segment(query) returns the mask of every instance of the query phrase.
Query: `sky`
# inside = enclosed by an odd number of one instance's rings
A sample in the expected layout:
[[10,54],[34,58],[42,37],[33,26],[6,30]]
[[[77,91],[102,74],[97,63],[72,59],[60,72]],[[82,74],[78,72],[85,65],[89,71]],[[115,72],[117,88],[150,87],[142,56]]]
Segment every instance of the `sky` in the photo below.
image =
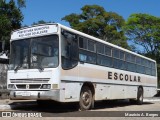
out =
[[131,14],[136,13],[145,13],[150,14],[155,16],[160,17],[160,0],[26,0],[26,8],[23,8],[22,11],[24,16],[23,25],[30,25],[34,22],[36,22],[40,20],[43,20],[48,22],[51,21],[58,23],[60,23],[64,25],[68,26],[70,25],[66,22],[61,20],[63,17],[72,13],[77,13],[77,14],[81,13],[81,8],[85,5],[99,5],[105,8],[105,9],[108,13],[110,11],[118,13],[120,15],[126,20]]

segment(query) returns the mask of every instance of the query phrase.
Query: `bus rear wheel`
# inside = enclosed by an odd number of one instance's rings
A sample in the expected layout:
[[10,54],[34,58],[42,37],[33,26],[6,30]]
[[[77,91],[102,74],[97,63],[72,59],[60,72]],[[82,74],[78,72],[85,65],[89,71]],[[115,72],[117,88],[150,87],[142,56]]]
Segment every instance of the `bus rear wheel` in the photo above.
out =
[[143,90],[140,86],[140,88],[138,88],[137,99],[137,103],[138,105],[142,105],[143,103]]
[[84,88],[83,86],[80,94],[80,100],[79,104],[80,106],[80,110],[84,111],[85,110],[89,110],[92,106],[93,95],[91,90],[88,86],[84,86]]

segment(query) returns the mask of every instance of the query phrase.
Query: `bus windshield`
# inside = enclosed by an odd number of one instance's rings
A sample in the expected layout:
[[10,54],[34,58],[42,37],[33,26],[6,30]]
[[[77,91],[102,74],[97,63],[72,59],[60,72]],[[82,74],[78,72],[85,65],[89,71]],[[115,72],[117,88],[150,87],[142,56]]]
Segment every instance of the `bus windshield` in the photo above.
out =
[[58,66],[59,47],[58,46],[58,37],[57,35],[54,35],[50,36],[45,36],[41,37],[33,38],[26,39],[13,41],[11,44],[11,48],[10,65],[10,70],[27,69],[40,69],[42,70],[44,68],[53,68]]

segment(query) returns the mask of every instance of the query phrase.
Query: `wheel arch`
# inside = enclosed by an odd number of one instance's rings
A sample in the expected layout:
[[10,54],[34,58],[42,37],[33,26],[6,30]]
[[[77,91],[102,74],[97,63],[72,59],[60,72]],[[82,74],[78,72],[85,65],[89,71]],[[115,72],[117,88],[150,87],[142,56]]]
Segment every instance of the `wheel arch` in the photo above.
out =
[[80,92],[84,86],[86,86],[90,88],[93,95],[94,97],[95,93],[95,85],[91,82],[84,82],[82,86]]
[[[143,91],[144,94],[144,90],[142,85],[138,86],[138,89],[140,89],[140,87]],[[138,92],[138,90],[136,91]]]

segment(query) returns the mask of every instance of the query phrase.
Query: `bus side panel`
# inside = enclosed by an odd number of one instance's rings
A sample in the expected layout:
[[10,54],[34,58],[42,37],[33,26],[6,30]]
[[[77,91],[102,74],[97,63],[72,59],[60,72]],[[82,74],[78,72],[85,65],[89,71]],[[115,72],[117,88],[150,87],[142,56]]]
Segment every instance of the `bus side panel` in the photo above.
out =
[[101,84],[97,84],[95,90],[95,100],[99,100],[114,99],[119,99],[132,98],[136,98],[137,96],[137,87],[135,86],[131,86],[115,85]]
[[110,94],[113,94],[110,92],[110,88],[111,86],[110,85],[102,84],[96,84],[95,91],[95,100],[105,100],[109,98],[110,98]]
[[144,95],[144,97],[154,97],[152,96],[156,95],[157,91],[156,87],[151,87],[153,88],[149,87],[143,87]]
[[62,100],[65,102],[72,102],[79,101],[80,93],[81,88],[83,84],[82,84],[83,82],[78,81],[78,66],[76,66],[76,67],[72,69],[66,70],[61,69],[61,89],[63,89],[63,95],[61,95]]
[[64,83],[65,85],[65,102],[74,102],[79,101],[80,93],[82,84],[77,82],[67,83],[68,82]]
[[125,98],[137,98],[137,86],[125,86],[126,90],[125,88]]

